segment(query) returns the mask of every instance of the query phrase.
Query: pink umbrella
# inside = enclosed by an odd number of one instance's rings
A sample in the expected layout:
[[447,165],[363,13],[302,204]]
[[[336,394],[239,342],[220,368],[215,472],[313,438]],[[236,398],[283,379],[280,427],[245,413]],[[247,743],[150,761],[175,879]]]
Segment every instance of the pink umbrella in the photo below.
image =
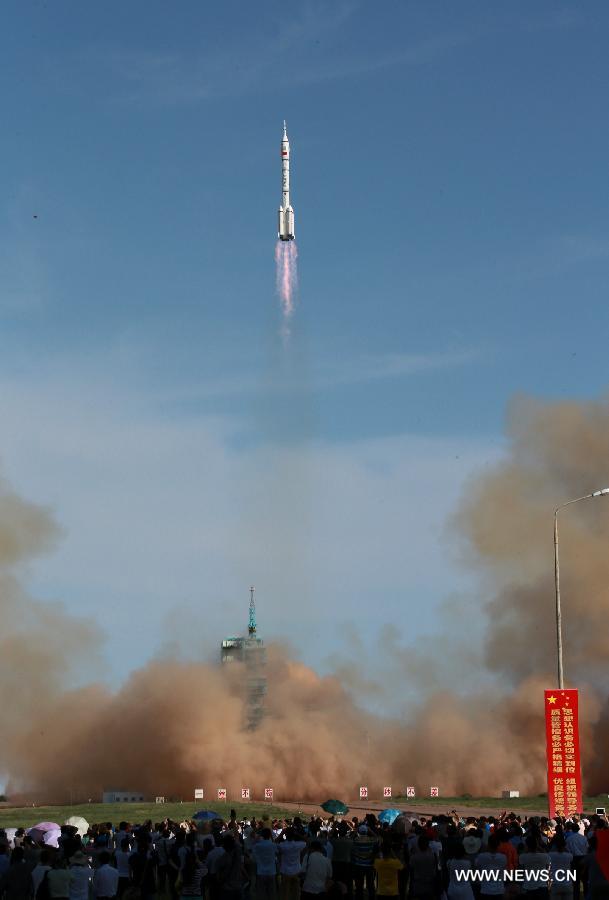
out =
[[34,841],[38,843],[42,842],[46,832],[53,831],[60,831],[60,827],[57,823],[49,822],[41,822],[26,831],[27,835],[31,837]]
[[46,846],[52,847],[57,849],[59,845],[58,841],[61,836],[61,831],[60,827],[55,829],[51,829],[45,832],[42,839],[42,843]]

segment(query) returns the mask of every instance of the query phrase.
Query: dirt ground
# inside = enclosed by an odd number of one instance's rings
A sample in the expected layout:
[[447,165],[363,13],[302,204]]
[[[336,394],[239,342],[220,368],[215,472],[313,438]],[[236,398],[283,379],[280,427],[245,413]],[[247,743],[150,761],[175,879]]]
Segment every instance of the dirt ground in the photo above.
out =
[[[369,801],[365,803],[357,799],[353,804],[347,803],[349,807],[348,817],[356,816],[361,819],[368,813],[378,814],[381,810],[388,808],[396,808],[405,812],[409,817],[416,818],[421,815],[430,816],[446,813],[455,808],[458,814],[464,817],[486,815],[497,815],[505,809],[522,816],[541,815],[547,815],[547,809],[542,806],[537,809],[524,809],[517,806],[502,806],[499,799],[496,810],[488,807],[463,806],[459,807],[458,803],[450,804],[444,809],[438,805],[426,806],[424,802],[418,803],[410,803],[406,805],[402,802],[388,800],[384,802]],[[301,811],[307,815],[318,814],[322,816],[326,815],[320,807],[309,803],[294,803],[282,801],[281,806]]]

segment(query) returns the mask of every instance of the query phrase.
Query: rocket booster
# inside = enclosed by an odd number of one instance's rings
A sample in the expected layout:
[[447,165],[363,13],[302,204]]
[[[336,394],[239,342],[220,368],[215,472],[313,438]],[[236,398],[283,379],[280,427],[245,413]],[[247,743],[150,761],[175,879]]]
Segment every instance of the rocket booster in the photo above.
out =
[[294,240],[295,236],[294,225],[294,211],[290,203],[290,175],[289,168],[290,148],[285,121],[284,119],[283,134],[281,145],[282,179],[282,202],[278,212],[278,238],[283,241]]

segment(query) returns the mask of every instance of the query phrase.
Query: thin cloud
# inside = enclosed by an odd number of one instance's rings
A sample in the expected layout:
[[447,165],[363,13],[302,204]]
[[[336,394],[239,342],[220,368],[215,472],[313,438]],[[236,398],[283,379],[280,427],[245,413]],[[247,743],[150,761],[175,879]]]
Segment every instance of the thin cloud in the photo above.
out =
[[177,104],[248,95],[256,91],[272,91],[278,88],[276,73],[289,65],[291,86],[296,87],[363,75],[387,69],[428,64],[446,53],[480,37],[481,29],[443,34],[413,43],[395,52],[388,52],[383,48],[370,52],[341,56],[336,47],[327,42],[319,56],[313,58],[309,53],[311,42],[326,38],[344,28],[359,7],[356,3],[342,3],[317,13],[308,5],[299,18],[278,28],[270,35],[248,36],[247,45],[222,45],[220,49],[188,56],[176,53],[164,53],[141,49],[100,48],[87,51],[87,62],[97,59],[97,67],[121,82],[118,91],[110,94],[112,101]]
[[245,371],[232,376],[205,381],[202,376],[200,385],[191,391],[171,390],[163,393],[161,399],[167,402],[177,402],[194,401],[208,397],[247,395],[259,393],[288,393],[305,389],[315,392],[359,385],[370,382],[400,379],[427,375],[432,373],[474,364],[483,358],[481,351],[472,349],[440,353],[392,353],[377,355],[366,355],[343,360],[327,360],[319,363],[315,369],[307,375],[306,386],[298,373],[291,377],[284,375],[280,381],[261,382]]

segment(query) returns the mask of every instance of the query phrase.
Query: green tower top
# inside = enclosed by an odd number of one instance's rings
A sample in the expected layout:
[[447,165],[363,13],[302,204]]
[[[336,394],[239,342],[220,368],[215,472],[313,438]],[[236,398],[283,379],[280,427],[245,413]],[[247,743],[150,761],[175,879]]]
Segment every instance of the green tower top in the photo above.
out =
[[256,613],[254,596],[255,590],[254,586],[251,586],[250,591],[249,621],[248,630],[250,637],[254,637],[256,633]]

